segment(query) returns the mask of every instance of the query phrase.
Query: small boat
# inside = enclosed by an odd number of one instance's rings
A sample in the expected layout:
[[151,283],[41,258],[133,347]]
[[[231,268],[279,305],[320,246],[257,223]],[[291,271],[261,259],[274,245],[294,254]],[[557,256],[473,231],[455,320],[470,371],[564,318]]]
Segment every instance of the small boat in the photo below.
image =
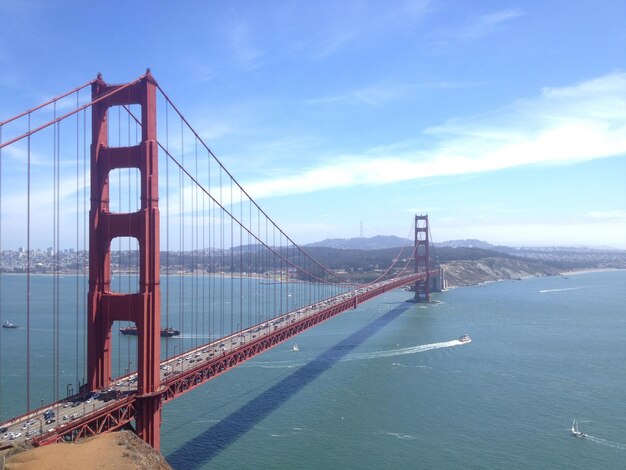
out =
[[297,344],[294,344],[293,348],[291,349],[295,352],[299,351],[299,348]]
[[460,341],[462,343],[472,342],[471,341],[471,339],[469,335],[468,334],[464,334],[457,340]]
[[[180,331],[170,327],[160,329],[160,337],[171,337],[180,335]],[[136,336],[138,333],[137,327],[133,326],[126,327],[120,328],[120,333],[124,335],[131,335]]]
[[572,436],[580,438],[586,438],[587,434],[583,432],[579,431],[578,426],[576,419],[574,419],[572,424],[571,431]]
[[2,325],[3,328],[14,329],[18,328],[18,326],[12,323],[7,320]]

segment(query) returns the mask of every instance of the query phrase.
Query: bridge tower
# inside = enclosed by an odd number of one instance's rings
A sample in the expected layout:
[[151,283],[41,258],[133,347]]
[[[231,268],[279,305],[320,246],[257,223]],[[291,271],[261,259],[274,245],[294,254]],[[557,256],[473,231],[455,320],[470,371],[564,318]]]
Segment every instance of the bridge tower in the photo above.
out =
[[415,215],[415,273],[426,272],[425,279],[416,281],[414,288],[415,293],[414,302],[430,302],[430,269],[429,246],[429,234],[428,215]]
[[[92,85],[92,100],[98,100],[92,108],[91,183],[91,199],[89,237],[89,269],[87,387],[92,390],[108,387],[111,381],[111,329],[114,321],[133,321],[138,329],[138,388],[137,431],[141,438],[157,450],[160,446],[161,403],[159,366],[160,362],[160,313],[161,309],[160,280],[158,184],[158,151],[156,131],[156,83],[149,71],[141,79],[128,85],[107,85],[100,76]],[[111,292],[111,241],[117,237],[135,237],[139,246],[139,288],[137,293],[124,294]],[[140,209],[133,213],[112,213],[109,209],[109,174],[112,169],[136,168],[140,171],[141,197]],[[113,106],[127,106],[134,104],[141,105],[141,143],[128,147],[108,147],[108,109]]]

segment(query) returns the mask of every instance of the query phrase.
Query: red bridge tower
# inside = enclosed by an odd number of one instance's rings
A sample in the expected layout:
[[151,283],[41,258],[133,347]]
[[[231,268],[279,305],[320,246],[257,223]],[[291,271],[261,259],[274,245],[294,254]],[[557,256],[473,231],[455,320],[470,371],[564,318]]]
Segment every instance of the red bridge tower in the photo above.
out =
[[[89,258],[88,330],[87,385],[91,391],[110,386],[112,373],[111,364],[111,329],[114,321],[133,321],[138,329],[138,387],[137,432],[145,441],[157,450],[160,446],[161,398],[159,367],[160,363],[160,312],[161,308],[160,285],[158,184],[158,152],[156,130],[156,83],[149,71],[141,79],[129,85],[107,85],[100,76],[92,86],[92,100],[102,99],[92,107],[91,192]],[[137,293],[125,294],[111,292],[110,242],[117,237],[135,237],[139,245],[139,289]],[[141,208],[135,213],[112,213],[109,209],[109,174],[112,169],[135,168],[140,170],[141,192]],[[130,147],[108,147],[108,109],[112,106],[127,106],[134,104],[141,104],[141,143]]]
[[430,270],[429,247],[429,234],[428,215],[415,215],[415,273],[426,272],[425,279],[416,281],[414,288],[415,292],[414,302],[430,302]]

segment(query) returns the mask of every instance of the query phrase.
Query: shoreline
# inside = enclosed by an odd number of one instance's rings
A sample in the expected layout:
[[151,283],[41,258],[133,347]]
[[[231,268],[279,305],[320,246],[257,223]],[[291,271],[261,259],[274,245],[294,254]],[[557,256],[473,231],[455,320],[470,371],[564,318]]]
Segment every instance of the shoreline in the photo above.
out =
[[[443,292],[459,288],[463,288],[480,287],[492,283],[508,281],[518,281],[535,278],[546,277],[561,277],[574,276],[593,273],[622,271],[626,271],[626,268],[587,268],[576,270],[559,272],[559,273],[547,275],[528,275],[515,278],[507,278],[491,279],[473,284],[453,285],[441,290]],[[445,270],[444,272],[444,279],[445,277]]]
[[585,269],[566,271],[562,272],[561,275],[577,275],[590,273],[603,272],[622,271],[626,270],[626,268],[585,268]]

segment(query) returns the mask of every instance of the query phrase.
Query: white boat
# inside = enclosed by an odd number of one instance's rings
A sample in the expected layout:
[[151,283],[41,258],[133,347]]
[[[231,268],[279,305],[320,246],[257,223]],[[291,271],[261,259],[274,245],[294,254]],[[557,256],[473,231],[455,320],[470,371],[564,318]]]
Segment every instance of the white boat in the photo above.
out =
[[469,335],[467,334],[465,334],[459,338],[458,341],[463,342],[461,343],[471,342],[471,339]]
[[292,350],[296,352],[299,351],[299,348],[297,344],[294,344],[293,348]]
[[3,329],[4,328],[12,329],[16,329],[17,327],[18,326],[14,324],[7,320],[2,324]]
[[574,419],[572,424],[571,431],[572,436],[580,438],[586,438],[587,434],[583,432],[579,431],[578,426],[576,419]]

